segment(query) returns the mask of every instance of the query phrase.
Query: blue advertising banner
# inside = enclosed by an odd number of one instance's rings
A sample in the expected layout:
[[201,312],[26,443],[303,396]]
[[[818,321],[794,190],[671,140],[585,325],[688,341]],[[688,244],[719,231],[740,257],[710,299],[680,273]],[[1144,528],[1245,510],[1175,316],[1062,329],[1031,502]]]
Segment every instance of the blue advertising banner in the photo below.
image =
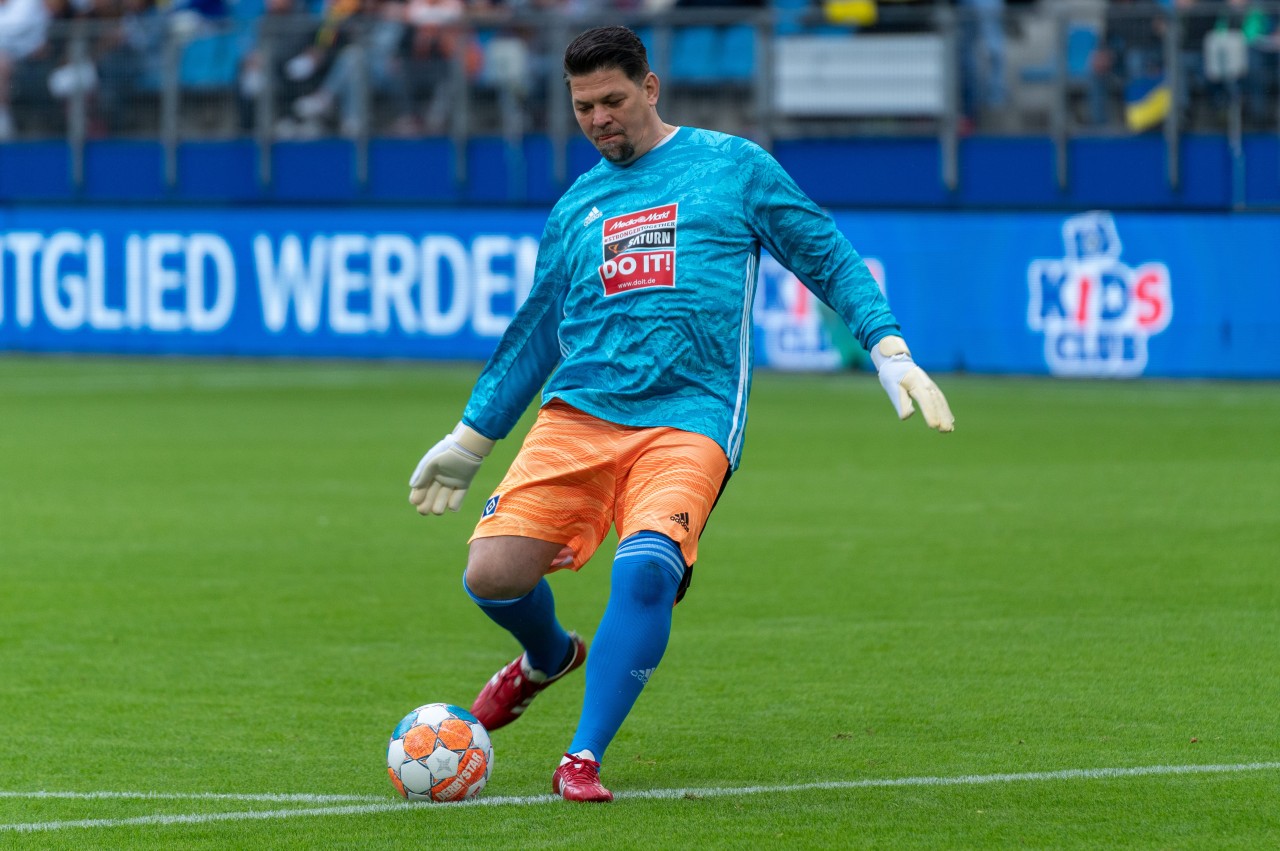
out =
[[[179,208],[41,208],[0,210],[0,350],[484,360],[530,288],[545,211]],[[870,263],[922,365],[935,370],[1120,377],[1155,376],[1280,377],[1280,216],[1275,215],[1095,213],[836,213],[837,223]],[[833,369],[850,361],[825,311],[799,282],[771,258],[763,259],[755,308],[757,363],[778,368]]]
[[531,284],[544,213],[416,213],[347,210],[85,209],[65,210],[37,209],[0,214],[0,346],[10,349],[136,353],[363,356],[458,359],[486,359]]

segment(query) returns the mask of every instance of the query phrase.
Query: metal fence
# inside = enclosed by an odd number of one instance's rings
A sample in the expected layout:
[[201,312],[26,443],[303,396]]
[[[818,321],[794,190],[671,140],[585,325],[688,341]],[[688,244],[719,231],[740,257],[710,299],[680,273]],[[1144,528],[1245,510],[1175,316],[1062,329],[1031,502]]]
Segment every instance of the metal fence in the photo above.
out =
[[465,174],[467,141],[477,136],[501,136],[517,159],[526,133],[546,133],[556,152],[557,178],[563,178],[568,140],[577,135],[559,65],[562,48],[581,28],[602,23],[626,23],[641,33],[663,86],[662,114],[670,122],[708,126],[753,138],[767,146],[780,137],[936,135],[942,145],[944,180],[955,185],[959,141],[966,133],[1048,134],[1057,146],[1059,182],[1066,185],[1069,140],[1083,136],[1160,133],[1169,151],[1169,180],[1177,182],[1179,142],[1186,131],[1228,134],[1236,151],[1246,131],[1280,132],[1280,89],[1277,85],[1279,3],[1251,4],[1249,19],[1235,5],[1176,11],[1158,4],[1085,2],[1013,7],[993,18],[968,6],[871,7],[853,23],[798,13],[707,10],[602,19],[559,15],[395,20],[375,16],[334,21],[310,15],[260,13],[212,21],[187,16],[151,14],[53,24],[43,51],[18,63],[9,92],[16,140],[65,139],[72,151],[74,180],[82,179],[84,145],[99,138],[155,138],[164,146],[167,180],[176,181],[177,149],[183,140],[255,139],[261,179],[270,182],[271,146],[279,141],[345,136],[354,141],[361,180],[366,174],[371,138],[436,136],[452,140],[459,176]]

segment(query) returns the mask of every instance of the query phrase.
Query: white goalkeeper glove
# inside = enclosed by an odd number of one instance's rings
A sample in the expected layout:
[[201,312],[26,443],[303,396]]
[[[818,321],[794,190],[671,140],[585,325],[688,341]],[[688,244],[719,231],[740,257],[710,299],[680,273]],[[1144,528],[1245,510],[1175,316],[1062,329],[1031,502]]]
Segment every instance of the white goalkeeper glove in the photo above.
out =
[[484,458],[489,454],[495,442],[460,422],[457,427],[427,452],[419,462],[410,480],[411,491],[409,500],[423,517],[429,514],[442,515],[446,508],[454,512],[458,511],[469,487]]
[[954,419],[947,402],[939,388],[912,359],[904,340],[897,336],[889,336],[880,340],[871,350],[871,358],[878,372],[880,382],[886,391],[901,420],[907,420],[914,412],[913,399],[919,405],[928,426],[942,432],[954,431]]

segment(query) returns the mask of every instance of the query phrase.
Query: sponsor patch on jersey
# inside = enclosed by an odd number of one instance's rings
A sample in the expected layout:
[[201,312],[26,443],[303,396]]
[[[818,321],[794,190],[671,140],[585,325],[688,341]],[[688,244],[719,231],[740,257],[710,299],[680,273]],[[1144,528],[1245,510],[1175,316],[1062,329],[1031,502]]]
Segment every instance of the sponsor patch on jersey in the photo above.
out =
[[675,274],[677,222],[677,204],[671,204],[632,212],[604,219],[602,234],[603,262],[599,269],[605,295],[610,296],[645,288],[675,286]]

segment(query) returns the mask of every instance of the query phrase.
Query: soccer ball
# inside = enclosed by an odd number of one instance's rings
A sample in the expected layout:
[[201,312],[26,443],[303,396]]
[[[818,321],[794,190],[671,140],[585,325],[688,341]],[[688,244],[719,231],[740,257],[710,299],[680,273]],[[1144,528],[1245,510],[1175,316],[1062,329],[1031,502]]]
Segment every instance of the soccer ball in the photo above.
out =
[[493,753],[488,731],[470,712],[451,704],[433,703],[418,707],[403,718],[392,733],[387,752],[388,772],[392,783],[400,794],[410,800],[444,802],[471,799],[485,787],[493,766]]

